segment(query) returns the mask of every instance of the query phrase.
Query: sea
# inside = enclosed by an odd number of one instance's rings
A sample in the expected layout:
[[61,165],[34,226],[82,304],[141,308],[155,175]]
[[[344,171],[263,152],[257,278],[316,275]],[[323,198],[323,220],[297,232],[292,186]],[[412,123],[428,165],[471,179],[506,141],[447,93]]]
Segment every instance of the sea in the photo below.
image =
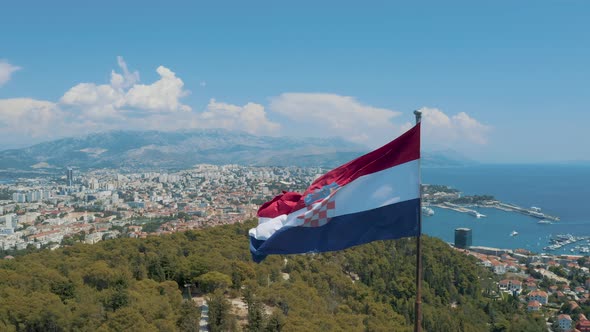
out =
[[[529,208],[533,206],[541,208],[541,212],[560,217],[561,220],[550,224],[538,224],[539,219],[513,212],[507,212],[491,208],[475,208],[488,217],[479,219],[467,214],[445,209],[433,208],[435,214],[430,217],[423,217],[423,233],[440,238],[447,242],[454,242],[454,229],[464,227],[472,229],[473,245],[509,249],[523,248],[538,253],[544,252],[543,248],[550,244],[550,238],[558,234],[571,234],[575,236],[590,236],[590,166],[576,165],[480,165],[455,168],[423,168],[422,173],[422,183],[448,185],[459,190],[465,195],[488,194],[503,202]],[[590,246],[590,242],[584,241],[569,245],[548,253],[583,255],[574,248],[579,245]],[[517,236],[510,236],[513,231],[519,232]]]

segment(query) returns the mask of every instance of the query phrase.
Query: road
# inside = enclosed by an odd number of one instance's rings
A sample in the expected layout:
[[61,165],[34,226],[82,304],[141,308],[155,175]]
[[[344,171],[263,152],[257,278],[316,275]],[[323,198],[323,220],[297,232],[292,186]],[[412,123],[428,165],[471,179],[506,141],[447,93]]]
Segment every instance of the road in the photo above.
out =
[[209,319],[208,312],[208,305],[207,301],[204,300],[200,308],[201,308],[201,317],[199,323],[199,331],[202,332],[207,332],[209,331],[208,326]]

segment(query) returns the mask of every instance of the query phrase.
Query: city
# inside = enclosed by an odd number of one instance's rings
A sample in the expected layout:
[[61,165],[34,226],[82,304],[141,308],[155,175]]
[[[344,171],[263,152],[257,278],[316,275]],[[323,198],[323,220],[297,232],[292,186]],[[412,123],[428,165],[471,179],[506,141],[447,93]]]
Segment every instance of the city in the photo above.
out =
[[323,170],[319,168],[275,167],[248,167],[233,165],[218,166],[212,165],[197,165],[192,169],[175,173],[146,172],[121,174],[113,170],[100,170],[83,173],[68,168],[63,175],[50,179],[39,178],[18,180],[15,184],[0,185],[0,192],[5,193],[0,205],[0,247],[5,250],[22,250],[30,246],[55,249],[63,243],[71,243],[73,238],[91,244],[106,239],[123,236],[144,237],[149,233],[160,234],[238,222],[253,217],[259,205],[277,194],[282,190],[303,191]]
[[590,33],[590,1],[423,2],[261,1],[156,1],[54,1],[7,1],[0,11],[0,264],[0,332],[118,331],[249,332],[350,331],[393,332],[590,332],[590,219],[587,208],[590,183],[589,123]]
[[[302,192],[311,182],[326,170],[319,168],[279,167],[252,167],[233,165],[221,166],[202,164],[191,169],[175,172],[127,172],[106,169],[83,172],[68,167],[62,174],[48,178],[19,179],[13,183],[1,185],[0,218],[0,244],[5,254],[29,249],[54,249],[79,242],[93,244],[99,241],[121,237],[140,238],[245,221],[254,217],[259,205],[284,190]],[[496,276],[484,290],[488,296],[500,299],[510,295],[517,299],[526,310],[533,313],[543,312],[548,324],[564,331],[575,327],[581,331],[589,331],[590,323],[580,308],[590,303],[590,261],[587,256],[539,254],[522,249],[514,250],[473,246],[470,229],[456,229],[454,248],[465,255],[475,257],[482,266],[486,267]],[[457,191],[446,186],[424,185],[424,203],[439,207],[450,206],[460,212],[470,211],[460,204],[456,205],[449,202],[478,203],[495,202],[491,196],[461,196]],[[12,255],[7,254],[4,259],[11,259]]]

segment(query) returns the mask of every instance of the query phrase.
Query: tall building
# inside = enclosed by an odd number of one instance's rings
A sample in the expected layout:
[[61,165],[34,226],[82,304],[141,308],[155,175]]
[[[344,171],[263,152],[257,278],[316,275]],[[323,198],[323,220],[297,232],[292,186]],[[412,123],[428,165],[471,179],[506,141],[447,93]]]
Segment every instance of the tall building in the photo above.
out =
[[73,169],[70,167],[68,167],[67,170],[67,184],[68,186],[72,186],[73,184]]
[[13,200],[17,203],[25,203],[26,201],[26,195],[25,193],[21,193],[17,192],[18,193],[13,193]]
[[467,249],[472,246],[472,230],[468,228],[459,228],[455,229],[455,247],[458,248]]

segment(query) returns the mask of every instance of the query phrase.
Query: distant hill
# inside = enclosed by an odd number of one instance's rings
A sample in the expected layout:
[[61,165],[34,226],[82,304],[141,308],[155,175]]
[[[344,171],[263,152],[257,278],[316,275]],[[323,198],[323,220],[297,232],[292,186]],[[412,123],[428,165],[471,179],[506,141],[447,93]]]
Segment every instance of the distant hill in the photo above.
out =
[[479,163],[468,158],[453,150],[447,149],[449,150],[437,151],[422,151],[422,166],[427,167],[461,167],[474,165]]
[[[67,138],[41,143],[25,148],[0,151],[0,169],[41,172],[71,166],[83,169],[96,168],[153,168],[176,169],[187,168],[200,163],[223,164],[237,164],[255,166],[310,166],[335,167],[359,156],[368,151],[365,147],[337,138],[303,138],[256,136],[242,132],[219,129],[200,129],[170,132],[152,131],[117,131],[90,134],[82,137]],[[424,153],[424,166],[439,167],[460,166],[465,164],[465,160],[461,160],[452,155],[443,153]]]

